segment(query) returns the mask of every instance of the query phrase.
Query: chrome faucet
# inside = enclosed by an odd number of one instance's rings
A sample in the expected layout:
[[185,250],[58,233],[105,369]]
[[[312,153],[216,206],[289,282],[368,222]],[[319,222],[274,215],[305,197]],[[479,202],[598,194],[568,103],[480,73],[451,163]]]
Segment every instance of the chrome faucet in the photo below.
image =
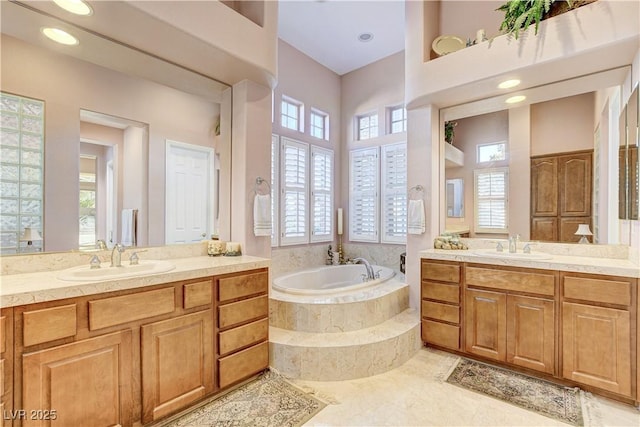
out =
[[367,280],[374,280],[375,278],[375,274],[371,265],[366,259],[362,258],[355,258],[352,260],[355,264],[360,263],[364,264],[367,272]]
[[520,239],[520,235],[518,234],[509,237],[509,252],[511,253],[515,253],[517,252],[517,248],[518,242]]
[[102,250],[106,250],[107,248],[106,242],[102,239],[98,239],[96,243],[96,249]]
[[121,254],[125,251],[125,247],[122,244],[118,243],[114,245],[111,256],[111,267],[120,267],[122,266],[121,261]]

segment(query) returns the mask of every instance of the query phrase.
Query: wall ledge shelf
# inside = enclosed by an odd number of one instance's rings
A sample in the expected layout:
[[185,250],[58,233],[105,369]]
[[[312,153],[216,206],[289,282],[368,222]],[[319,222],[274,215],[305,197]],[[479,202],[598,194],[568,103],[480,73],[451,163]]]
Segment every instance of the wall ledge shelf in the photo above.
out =
[[[490,40],[426,62],[423,61],[423,52],[428,51],[431,40],[424,40],[420,43],[408,43],[406,54],[406,77],[405,96],[408,110],[433,105],[443,108],[503,94],[497,87],[498,83],[509,78],[520,78],[524,83],[522,87],[511,90],[512,92],[627,65],[631,64],[640,44],[640,23],[637,18],[640,13],[640,2],[600,0],[577,9],[541,22],[538,34],[534,36],[533,25],[516,40],[510,36],[502,35]],[[422,26],[412,37],[423,38],[424,30]]]

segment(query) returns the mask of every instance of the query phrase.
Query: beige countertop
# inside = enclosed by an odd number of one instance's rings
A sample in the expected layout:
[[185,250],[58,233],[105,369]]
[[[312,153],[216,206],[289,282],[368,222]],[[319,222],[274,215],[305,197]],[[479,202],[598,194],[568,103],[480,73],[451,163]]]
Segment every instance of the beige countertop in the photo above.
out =
[[544,260],[510,258],[488,255],[478,255],[472,250],[453,250],[430,249],[419,252],[419,256],[424,259],[431,259],[486,264],[500,266],[506,266],[553,270],[594,274],[610,275],[627,277],[640,278],[640,267],[627,259],[596,257],[561,255],[553,254],[552,259]]
[[224,257],[195,256],[187,258],[169,259],[171,263],[175,264],[175,268],[167,272],[120,279],[81,281],[64,281],[57,278],[63,270],[53,270],[40,272],[5,275],[0,276],[0,307],[10,307],[34,303],[122,290],[139,288],[178,281],[223,274],[239,272],[253,269],[269,267],[270,263],[268,259],[250,256]]

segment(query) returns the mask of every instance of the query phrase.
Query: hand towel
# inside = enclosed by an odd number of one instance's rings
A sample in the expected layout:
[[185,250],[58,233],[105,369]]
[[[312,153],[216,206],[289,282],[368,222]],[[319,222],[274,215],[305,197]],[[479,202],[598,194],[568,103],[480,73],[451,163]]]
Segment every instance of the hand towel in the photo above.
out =
[[416,200],[409,200],[408,213],[408,234],[423,234],[426,230],[426,225],[424,203],[422,199]]
[[137,209],[123,209],[121,214],[122,224],[121,240],[120,243],[125,246],[135,246],[136,244],[137,213]]
[[266,195],[256,194],[254,201],[254,232],[255,236],[271,236],[271,231],[272,227],[271,220],[271,199],[270,195]]

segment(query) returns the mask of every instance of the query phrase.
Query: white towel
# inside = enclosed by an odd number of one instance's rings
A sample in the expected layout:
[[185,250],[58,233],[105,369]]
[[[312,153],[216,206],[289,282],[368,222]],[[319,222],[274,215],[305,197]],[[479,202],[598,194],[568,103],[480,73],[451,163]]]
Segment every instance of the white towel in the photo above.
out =
[[122,224],[121,240],[120,243],[125,246],[136,246],[137,209],[123,209],[121,214]]
[[426,225],[424,204],[422,198],[417,200],[409,200],[408,213],[408,234],[423,234],[426,230]]
[[254,201],[254,232],[255,236],[271,236],[271,231],[272,227],[271,220],[271,199],[270,195],[266,195],[256,194]]

